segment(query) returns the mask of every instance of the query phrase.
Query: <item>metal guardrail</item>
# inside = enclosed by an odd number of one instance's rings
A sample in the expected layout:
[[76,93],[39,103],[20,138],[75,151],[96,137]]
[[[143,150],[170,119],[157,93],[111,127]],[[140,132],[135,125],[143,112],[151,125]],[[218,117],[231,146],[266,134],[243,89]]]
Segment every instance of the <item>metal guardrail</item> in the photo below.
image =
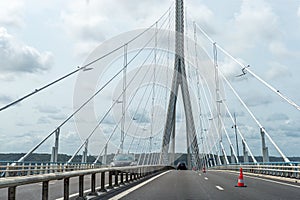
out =
[[78,170],[93,169],[97,168],[106,167],[107,166],[99,164],[81,163],[68,163],[70,164],[64,163],[42,163],[32,162],[28,163],[20,162],[4,162],[0,163],[0,178],[6,177],[17,176],[24,176],[31,175],[44,174],[60,172],[64,172]]
[[251,173],[268,175],[285,177],[292,178],[300,179],[300,162],[290,162],[288,163],[284,162],[284,163],[280,162],[276,162],[274,163],[264,163],[250,164],[250,163],[239,165],[240,164],[230,165],[215,166],[211,168],[213,169],[232,170],[238,171],[242,166],[243,170],[243,171]]
[[[23,176],[0,178],[0,188],[8,188],[8,200],[15,200],[16,198],[17,187],[23,185],[38,183],[42,183],[42,200],[48,200],[49,193],[49,182],[55,180],[63,180],[64,184],[64,199],[67,200],[69,199],[69,179],[72,177],[79,177],[79,182],[78,186],[79,198],[84,198],[84,176],[91,175],[91,190],[90,194],[97,195],[96,188],[96,174],[101,174],[100,180],[100,184],[101,188],[98,192],[105,192],[109,189],[116,187],[125,183],[133,181],[154,173],[165,170],[171,169],[173,167],[160,165],[154,166],[145,166],[123,167],[116,167],[93,169],[80,170],[45,174]],[[108,175],[108,185],[109,186],[105,187],[105,179],[107,173]],[[114,177],[114,185],[113,182],[113,175]]]

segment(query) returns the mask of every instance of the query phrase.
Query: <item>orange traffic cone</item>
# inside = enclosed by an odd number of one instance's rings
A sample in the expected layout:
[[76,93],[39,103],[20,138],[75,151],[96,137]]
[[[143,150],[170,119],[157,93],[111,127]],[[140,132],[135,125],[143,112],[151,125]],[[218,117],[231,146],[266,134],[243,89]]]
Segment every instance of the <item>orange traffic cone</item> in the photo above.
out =
[[243,176],[243,171],[241,167],[240,170],[240,174],[238,179],[238,183],[237,183],[236,187],[246,187],[244,183]]

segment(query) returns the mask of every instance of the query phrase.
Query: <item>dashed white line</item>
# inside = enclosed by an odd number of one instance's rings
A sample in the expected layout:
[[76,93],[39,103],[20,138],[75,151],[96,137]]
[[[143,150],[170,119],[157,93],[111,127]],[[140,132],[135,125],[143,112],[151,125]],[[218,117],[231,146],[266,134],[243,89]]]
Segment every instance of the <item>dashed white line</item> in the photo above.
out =
[[208,178],[206,177],[203,179],[208,180]]
[[223,189],[222,187],[217,185],[216,188],[221,191],[224,191],[224,187]]

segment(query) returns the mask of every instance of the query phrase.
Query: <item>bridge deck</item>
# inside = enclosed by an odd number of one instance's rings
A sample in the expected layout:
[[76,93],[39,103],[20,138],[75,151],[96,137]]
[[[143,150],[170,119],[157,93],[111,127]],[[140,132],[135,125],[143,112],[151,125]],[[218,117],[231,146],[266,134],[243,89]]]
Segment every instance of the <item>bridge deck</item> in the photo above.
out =
[[141,199],[208,199],[284,199],[295,199],[299,197],[300,193],[300,184],[294,183],[284,183],[258,179],[254,177],[243,176],[247,187],[243,188],[235,187],[238,178],[237,174],[233,174],[226,172],[211,171],[205,174],[192,171],[177,171],[173,170],[132,192],[121,198],[122,200]]

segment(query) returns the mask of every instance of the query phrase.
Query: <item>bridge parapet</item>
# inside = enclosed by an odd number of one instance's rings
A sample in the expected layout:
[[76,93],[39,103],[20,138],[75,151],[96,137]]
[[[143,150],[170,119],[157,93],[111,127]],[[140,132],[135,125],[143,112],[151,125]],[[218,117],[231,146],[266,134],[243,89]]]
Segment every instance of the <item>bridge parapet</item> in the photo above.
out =
[[251,173],[268,175],[286,177],[291,178],[300,179],[300,162],[268,162],[266,163],[253,163],[239,164],[223,165],[211,167],[211,169],[230,170],[238,171],[242,166],[243,170],[243,171]]
[[[101,188],[98,192],[105,192],[110,189],[126,182],[134,181],[146,176],[162,171],[167,170],[173,168],[169,166],[159,165],[151,165],[147,166],[142,166],[120,167],[110,167],[87,169],[83,169],[75,170],[71,171],[69,167],[65,169],[70,171],[57,172],[53,173],[41,174],[28,175],[24,176],[6,177],[0,179],[0,188],[8,188],[8,199],[11,200],[16,199],[17,186],[32,184],[37,183],[42,183],[42,199],[47,200],[49,195],[49,182],[56,180],[63,180],[64,190],[64,199],[69,199],[69,182],[70,178],[75,177],[79,178],[78,190],[79,194],[79,198],[84,198],[84,176],[91,175],[91,194],[97,195],[96,186],[96,174],[101,174]],[[107,188],[105,185],[106,174],[108,174],[108,180],[109,184]],[[113,183],[113,175],[114,177],[114,186]],[[119,176],[121,177],[119,180]]]
[[60,172],[64,172],[78,170],[82,170],[99,168],[107,167],[105,166],[100,164],[82,163],[57,163],[51,162],[47,163],[35,162],[14,162],[8,161],[10,162],[0,162],[0,178],[6,177],[17,176],[26,176],[31,175],[46,174]]

